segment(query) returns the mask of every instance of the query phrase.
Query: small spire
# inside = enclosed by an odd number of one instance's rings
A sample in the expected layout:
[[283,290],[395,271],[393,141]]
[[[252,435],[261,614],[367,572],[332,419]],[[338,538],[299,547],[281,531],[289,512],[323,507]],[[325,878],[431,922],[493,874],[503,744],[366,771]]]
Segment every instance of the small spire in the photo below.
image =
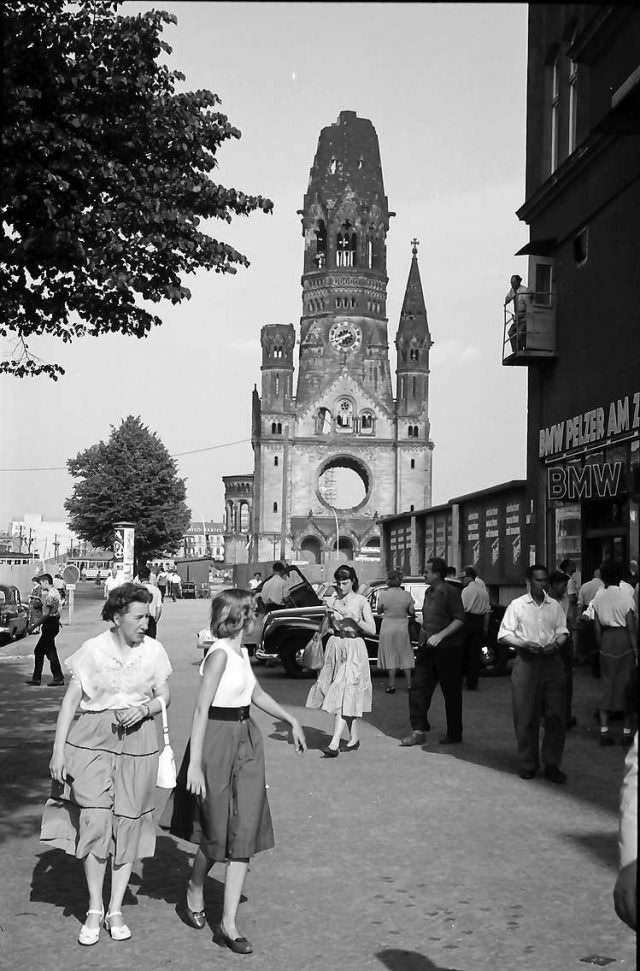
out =
[[412,254],[415,258],[417,256],[419,241],[414,237],[411,242],[412,248]]

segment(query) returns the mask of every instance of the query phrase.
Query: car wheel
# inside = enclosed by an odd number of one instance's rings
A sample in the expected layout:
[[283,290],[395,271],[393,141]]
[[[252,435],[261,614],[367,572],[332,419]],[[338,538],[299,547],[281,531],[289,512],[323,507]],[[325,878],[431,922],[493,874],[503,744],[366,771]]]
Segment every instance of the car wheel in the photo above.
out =
[[488,645],[483,648],[481,673],[485,676],[492,677],[496,677],[505,675],[507,671],[507,650],[500,645]]

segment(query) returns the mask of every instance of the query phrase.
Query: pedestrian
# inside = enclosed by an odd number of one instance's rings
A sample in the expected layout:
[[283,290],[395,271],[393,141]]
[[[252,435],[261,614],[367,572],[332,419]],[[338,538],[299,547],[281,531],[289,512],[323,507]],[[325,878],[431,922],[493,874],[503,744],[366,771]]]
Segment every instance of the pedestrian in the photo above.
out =
[[53,585],[59,594],[61,607],[64,607],[66,603],[66,584],[59,570],[53,578]]
[[254,573],[253,578],[249,582],[249,589],[252,591],[256,590],[262,582],[262,573],[258,571]]
[[521,779],[532,779],[537,773],[540,761],[539,740],[541,717],[544,721],[544,733],[541,753],[545,777],[555,783],[565,783],[568,777],[560,768],[565,741],[566,728],[565,691],[565,670],[559,647],[569,638],[563,610],[558,602],[549,597],[547,590],[549,575],[545,564],[533,564],[528,569],[529,592],[511,601],[506,610],[498,634],[498,640],[516,648],[517,652],[511,677],[513,714]]
[[[158,763],[157,736],[153,718],[171,700],[167,683],[172,667],[161,643],[146,636],[150,592],[138,584],[124,583],[112,590],[102,610],[102,618],[113,626],[87,641],[64,662],[72,676],[58,716],[50,772],[53,780],[51,797],[45,805],[40,839],[82,860],[89,893],[89,908],[77,940],[81,945],[97,944],[102,923],[115,941],[129,940],[131,933],[122,916],[122,906],[134,860],[154,856],[156,836],[153,815]],[[111,856],[111,888],[108,911],[104,914],[103,889],[107,860]],[[78,707],[81,717],[73,721]]]
[[148,607],[148,620],[147,635],[155,639],[157,636],[157,625],[160,619],[162,612],[162,599],[158,587],[150,581],[150,569],[146,566],[139,569],[136,581],[146,588],[149,592],[152,598]]
[[164,601],[167,589],[168,581],[168,574],[163,563],[161,563],[157,575],[157,585],[161,595],[162,600]]
[[104,599],[107,600],[112,590],[124,582],[124,577],[122,572],[114,561],[111,567],[110,572],[105,579],[103,587]]
[[477,690],[482,658],[482,648],[486,644],[491,610],[489,595],[485,584],[479,580],[476,570],[471,565],[464,568],[462,580],[463,588],[461,596],[464,612],[464,638],[463,671],[465,677],[467,690]]
[[182,598],[181,578],[175,567],[168,573],[168,586],[172,600],[175,601]]
[[266,611],[279,608],[285,605],[285,600],[289,585],[287,577],[287,567],[280,561],[273,563],[272,574],[264,583],[260,592],[260,597],[264,605]]
[[411,672],[415,666],[414,653],[409,634],[409,620],[415,617],[415,607],[412,595],[402,588],[402,572],[393,569],[389,574],[387,589],[381,591],[378,597],[377,612],[383,615],[380,631],[377,664],[378,668],[388,672],[388,683],[384,693],[394,694],[397,668],[403,669],[409,690],[411,685]]
[[594,677],[600,677],[599,660],[594,628],[594,618],[591,605],[597,591],[603,587],[599,568],[594,570],[593,577],[580,586],[578,594],[576,612],[576,655],[578,664],[590,664]]
[[457,586],[445,581],[447,564],[441,557],[427,559],[425,574],[427,586],[422,609],[422,619],[412,685],[409,695],[409,708],[411,733],[402,739],[400,744],[404,747],[424,744],[429,727],[428,712],[435,688],[439,682],[445,701],[447,733],[440,736],[439,743],[444,745],[461,743],[463,734],[462,713],[462,675],[464,612],[460,592]]
[[555,570],[549,575],[548,590],[549,596],[561,605],[565,618],[565,622],[569,631],[569,635],[565,642],[558,648],[563,662],[565,674],[565,713],[566,729],[569,730],[575,726],[577,722],[572,712],[573,684],[573,654],[570,623],[569,618],[572,609],[570,600],[567,591],[570,578],[568,573],[562,570]]
[[306,699],[306,707],[321,708],[334,716],[333,735],[323,753],[326,758],[338,757],[343,729],[348,729],[349,737],[343,750],[347,752],[356,751],[360,746],[358,719],[372,708],[372,688],[368,654],[362,634],[375,635],[375,623],[368,600],[357,592],[359,584],[357,575],[351,566],[342,563],[334,573],[337,592],[327,599],[328,619],[332,633],[326,645],[324,663]]
[[237,929],[237,912],[250,859],[255,853],[274,847],[273,829],[266,792],[263,743],[261,734],[250,714],[251,702],[272,717],[290,724],[296,752],[306,751],[304,732],[297,719],[279,705],[257,682],[246,650],[241,645],[243,631],[254,621],[250,591],[232,589],[223,591],[212,600],[210,631],[214,641],[200,667],[201,681],[193,717],[191,736],[178,775],[177,785],[165,809],[160,825],[174,835],[199,845],[184,898],[184,913],[189,925],[201,930],[206,924],[203,895],[206,876],[215,862],[226,862],[225,886],[222,918],[213,939],[237,953],[251,953],[254,947]]
[[629,593],[630,587],[621,583],[621,571],[616,563],[608,560],[601,563],[600,572],[604,587],[597,592],[593,600],[595,619],[595,633],[600,655],[601,683],[601,696],[599,704],[600,742],[602,746],[613,745],[614,741],[609,732],[609,716],[612,711],[624,711],[622,745],[630,745],[632,737],[631,725],[632,713],[628,691],[637,661],[636,634],[636,620],[634,608],[633,592]]
[[50,686],[61,686],[65,683],[56,648],[55,639],[60,629],[60,595],[53,585],[52,574],[44,573],[32,578],[40,587],[39,595],[42,605],[41,635],[34,649],[34,665],[32,677],[24,683],[28,685],[37,686],[41,684],[42,673],[45,656],[49,662],[52,678]]
[[625,760],[625,774],[620,795],[619,826],[619,870],[613,894],[615,910],[619,918],[635,931],[637,927],[637,864],[638,842],[638,812],[637,799],[638,777],[638,734],[636,731],[632,747],[629,751]]
[[508,335],[513,352],[526,349],[527,325],[527,316],[531,309],[533,295],[531,290],[526,286],[522,284],[522,276],[515,274],[510,279],[510,289],[505,297],[504,304],[505,308],[512,300],[514,307],[513,319],[508,330]]

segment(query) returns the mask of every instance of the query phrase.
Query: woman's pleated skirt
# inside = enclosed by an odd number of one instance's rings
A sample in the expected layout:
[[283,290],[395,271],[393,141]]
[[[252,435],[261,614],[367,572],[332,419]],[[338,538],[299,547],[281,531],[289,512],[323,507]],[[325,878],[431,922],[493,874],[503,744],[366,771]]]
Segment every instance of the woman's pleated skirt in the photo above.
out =
[[154,856],[156,837],[153,817],[158,761],[157,736],[153,719],[148,718],[124,732],[116,722],[114,711],[85,712],[72,724],[65,747],[66,782],[52,784],[51,798],[46,803],[41,826],[41,840],[83,860],[89,853],[102,860],[112,855],[115,865],[132,863],[137,859]]
[[630,645],[628,633],[626,627],[602,627],[602,644],[600,653],[601,689],[600,709],[611,711],[625,711],[627,698],[627,689],[632,677],[635,664],[635,657]]
[[340,714],[344,717],[361,717],[364,712],[370,712],[372,708],[372,686],[367,649],[363,638],[342,638],[334,635],[328,639],[323,666],[309,692],[305,704],[308,708],[321,708],[329,713]]
[[190,758],[190,742],[187,746],[178,774],[176,787],[168,801],[160,821],[160,826],[176,836],[198,845],[210,861],[246,860],[275,845],[271,816],[266,791],[264,753],[262,736],[255,722],[250,718],[240,721],[209,720],[203,745],[202,762],[206,791],[205,798],[196,797],[186,790],[187,774]]

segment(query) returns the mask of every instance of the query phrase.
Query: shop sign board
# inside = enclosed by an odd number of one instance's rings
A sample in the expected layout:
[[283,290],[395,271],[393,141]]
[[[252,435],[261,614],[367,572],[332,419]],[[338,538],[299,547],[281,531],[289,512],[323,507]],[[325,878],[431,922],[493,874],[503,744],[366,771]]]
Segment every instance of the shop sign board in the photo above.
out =
[[621,436],[640,430],[640,390],[610,402],[605,406],[597,407],[575,416],[566,418],[554,424],[539,430],[539,458],[544,459],[569,451],[584,449],[595,444],[615,440]]
[[488,497],[485,502],[465,503],[462,509],[461,524],[462,566],[474,566],[482,580],[488,583],[499,583],[510,579],[520,581],[525,567],[522,561],[522,535],[524,520],[523,500],[520,496],[506,495]]
[[587,464],[582,467],[572,466],[552,466],[547,469],[547,499],[554,501],[576,501],[617,496],[621,490],[623,465],[622,461]]

